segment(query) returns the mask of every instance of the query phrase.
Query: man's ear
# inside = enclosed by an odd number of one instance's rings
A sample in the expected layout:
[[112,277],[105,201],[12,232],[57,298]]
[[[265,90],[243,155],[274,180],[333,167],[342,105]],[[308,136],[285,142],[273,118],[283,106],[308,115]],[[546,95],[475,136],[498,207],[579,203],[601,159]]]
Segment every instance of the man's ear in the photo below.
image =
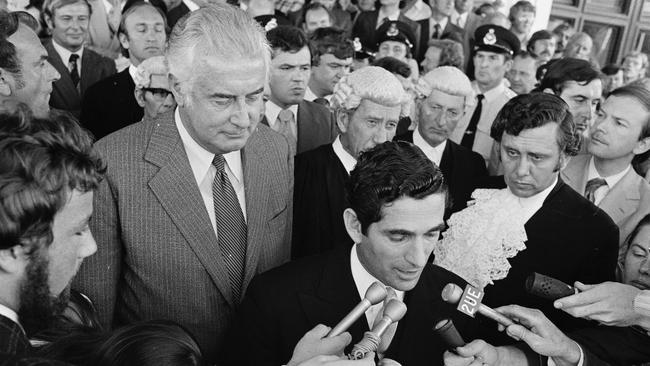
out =
[[355,211],[351,208],[347,208],[343,213],[344,223],[347,231],[354,243],[361,243],[363,235],[361,225],[359,221]]
[[179,107],[184,107],[186,104],[186,94],[181,85],[181,83],[177,77],[169,72],[168,78],[170,89]]
[[506,73],[511,70],[514,61],[512,60],[514,59],[510,59],[505,62]]
[[123,48],[128,50],[129,48],[129,40],[126,34],[122,33],[118,33],[118,39],[122,47]]
[[570,156],[569,156],[563,152],[561,152],[560,155],[557,168],[556,171],[560,171],[566,168],[570,160]]
[[342,109],[336,111],[336,117],[337,125],[339,129],[340,132],[343,133],[347,132],[350,120],[350,117],[348,112]]
[[26,252],[24,246],[20,245],[16,245],[11,248],[0,250],[0,272],[12,274],[23,272],[29,261],[29,257]]
[[142,89],[136,88],[134,90],[134,95],[137,102],[139,106],[144,108],[145,105],[144,92]]
[[43,17],[45,21],[47,26],[50,30],[54,29],[54,26],[52,18],[48,15],[47,14],[43,14]]
[[15,85],[14,81],[14,77],[8,72],[0,67],[0,96],[4,97],[8,97],[12,95],[12,86]]
[[649,150],[650,150],[650,137],[646,137],[638,141],[634,149],[633,150],[634,155],[639,155],[644,153]]

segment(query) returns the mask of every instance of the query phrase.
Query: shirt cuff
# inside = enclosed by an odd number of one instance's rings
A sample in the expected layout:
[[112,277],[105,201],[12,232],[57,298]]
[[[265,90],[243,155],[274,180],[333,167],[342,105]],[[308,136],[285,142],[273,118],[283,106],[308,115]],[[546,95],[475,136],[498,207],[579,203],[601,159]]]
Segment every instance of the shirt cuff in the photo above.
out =
[[[583,366],[584,364],[584,353],[581,347],[578,343],[574,341],[578,347],[580,351],[580,357],[578,362],[576,366]],[[549,357],[547,362],[547,366],[556,366],[556,365],[552,359],[553,358]]]
[[643,290],[638,293],[634,299],[633,304],[634,312],[642,317],[638,325],[642,326],[646,331],[650,331],[650,290]]

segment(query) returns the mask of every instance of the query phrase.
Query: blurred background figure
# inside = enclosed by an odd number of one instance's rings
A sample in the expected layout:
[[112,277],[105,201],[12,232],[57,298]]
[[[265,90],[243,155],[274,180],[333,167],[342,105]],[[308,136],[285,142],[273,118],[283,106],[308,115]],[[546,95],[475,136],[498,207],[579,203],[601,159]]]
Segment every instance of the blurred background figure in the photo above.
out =
[[176,107],[176,103],[172,94],[167,77],[168,69],[163,56],[156,56],[143,61],[138,67],[134,76],[135,88],[134,94],[137,102],[144,110],[144,117],[154,118],[159,114],[165,113],[172,110]]
[[593,51],[593,40],[588,34],[583,32],[580,32],[573,35],[569,39],[563,52],[563,57],[582,59],[588,61],[592,61]]
[[634,81],[645,77],[647,72],[648,64],[648,58],[647,54],[637,51],[632,51],[624,56],[622,62],[623,78],[624,84],[628,84]]
[[534,33],[533,34],[527,44],[526,49],[537,61],[536,65],[538,66],[546,63],[552,59],[556,50],[556,40],[551,33],[545,30],[541,30]]
[[428,48],[425,53],[423,61],[420,64],[424,74],[440,66],[453,66],[462,70],[465,63],[463,48],[462,44],[453,40],[447,39],[433,39],[429,41]]
[[506,78],[510,83],[510,89],[518,94],[525,94],[531,92],[535,87],[537,83],[536,74],[536,59],[527,51],[521,51],[515,55],[511,69],[506,74]]
[[345,34],[349,36],[352,30],[352,22],[350,13],[343,9],[337,0],[314,0],[315,3],[319,3],[323,5],[329,12],[331,16],[332,20],[332,26],[336,27],[343,30]]
[[552,58],[558,58],[562,57],[564,51],[567,45],[569,40],[574,34],[575,30],[570,24],[566,23],[562,23],[556,27],[552,31],[553,36],[556,40],[556,47],[555,54]]
[[521,0],[510,7],[509,14],[509,19],[511,23],[510,31],[519,39],[521,48],[525,49],[529,39],[532,26],[535,19],[536,9],[534,5],[530,2],[525,0]]
[[623,69],[619,65],[613,64],[609,64],[604,66],[601,70],[604,76],[603,91],[603,95],[607,95],[610,92],[624,85],[624,80]]
[[302,27],[306,34],[310,36],[318,29],[321,28],[331,27],[333,22],[331,13],[324,5],[318,2],[314,2],[307,5],[304,10],[303,20]]
[[416,40],[415,35],[409,25],[400,21],[389,21],[380,26],[377,30],[376,40],[377,39],[376,45],[378,50],[374,60],[377,60],[386,57],[392,57],[406,63],[411,68],[411,76],[414,80],[418,78],[419,73],[417,64],[413,58],[413,54]]
[[311,36],[309,40],[311,51],[311,75],[308,82],[308,86],[303,99],[310,101],[314,101],[320,98],[324,98],[329,106],[329,104],[334,87],[339,80],[350,72],[354,50],[352,42],[345,39],[344,31],[336,28],[329,27],[317,29]]

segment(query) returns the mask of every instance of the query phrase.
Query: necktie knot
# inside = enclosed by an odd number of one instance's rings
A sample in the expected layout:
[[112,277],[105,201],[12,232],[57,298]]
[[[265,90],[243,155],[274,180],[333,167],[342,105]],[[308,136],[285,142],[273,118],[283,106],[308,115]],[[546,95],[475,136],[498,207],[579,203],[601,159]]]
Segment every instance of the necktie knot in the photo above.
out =
[[216,154],[213,159],[212,164],[217,170],[217,172],[221,172],[224,171],[225,161],[225,160],[223,156],[224,155]]
[[599,188],[603,186],[607,186],[607,183],[605,179],[601,178],[593,178],[588,181],[586,185],[585,194],[586,198],[590,200],[593,203],[595,203],[595,193]]
[[79,55],[74,53],[70,55],[69,60],[70,63],[76,63],[79,58]]
[[291,122],[293,118],[293,112],[289,109],[285,109],[281,110],[278,116],[278,119],[282,122],[286,124]]
[[482,101],[485,97],[483,94],[478,94],[477,97],[478,102],[481,103]]

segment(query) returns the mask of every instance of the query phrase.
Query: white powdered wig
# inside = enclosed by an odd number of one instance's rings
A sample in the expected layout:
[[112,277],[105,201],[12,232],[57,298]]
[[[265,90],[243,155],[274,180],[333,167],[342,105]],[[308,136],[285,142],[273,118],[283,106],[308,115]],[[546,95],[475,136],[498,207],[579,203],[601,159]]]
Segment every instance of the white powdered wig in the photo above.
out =
[[166,77],[167,79],[168,69],[164,56],[155,56],[145,60],[137,67],[136,72],[134,76],[134,81],[136,89],[140,89],[147,88],[151,85],[151,75],[160,75]]
[[400,117],[408,116],[410,112],[410,107],[411,101],[409,96],[403,88],[399,80],[390,72],[380,67],[368,66],[355,71],[348,75],[340,79],[334,88],[334,92],[332,100],[334,110],[338,111],[340,110],[351,111],[356,109],[360,104],[362,100],[366,99],[378,104],[386,106],[401,106]]
[[433,90],[438,90],[447,94],[457,96],[461,96],[465,98],[465,110],[473,106],[475,102],[475,92],[468,77],[462,71],[455,67],[451,66],[441,66],[432,70],[419,79],[418,90],[427,98]]

